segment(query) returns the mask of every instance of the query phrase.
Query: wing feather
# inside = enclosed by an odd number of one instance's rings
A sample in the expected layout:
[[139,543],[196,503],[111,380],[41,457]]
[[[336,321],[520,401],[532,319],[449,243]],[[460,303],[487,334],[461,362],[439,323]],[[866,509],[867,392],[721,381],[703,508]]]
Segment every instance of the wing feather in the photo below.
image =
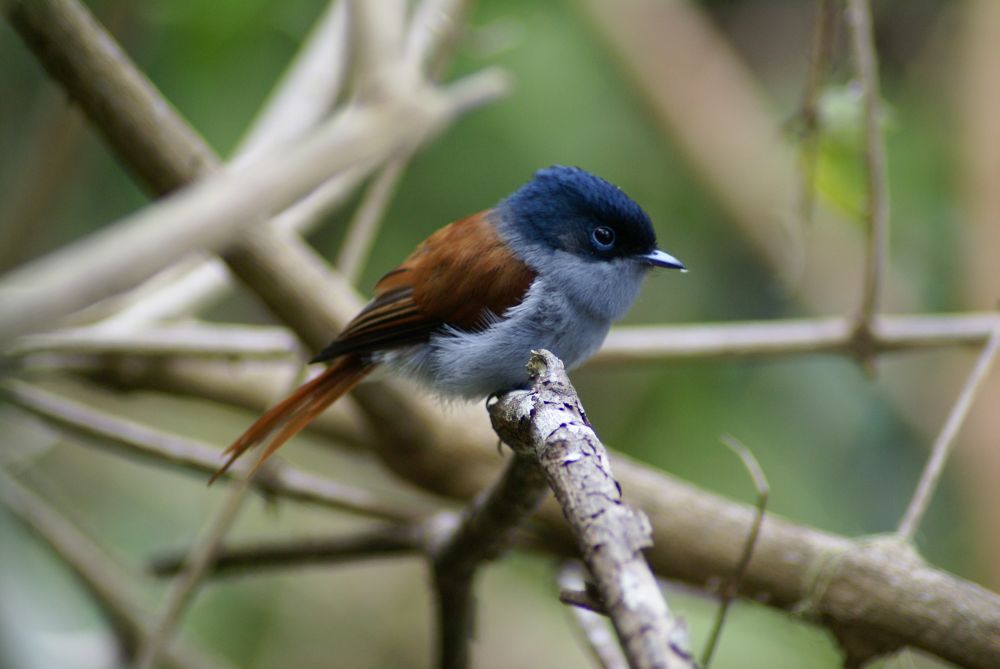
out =
[[446,326],[467,331],[484,330],[492,321],[491,314],[498,316],[520,303],[535,277],[535,272],[513,255],[490,220],[491,212],[482,212],[446,226],[429,237],[397,268],[385,275],[376,285],[374,298],[312,362],[329,360],[348,353],[368,353],[427,341],[433,333]]

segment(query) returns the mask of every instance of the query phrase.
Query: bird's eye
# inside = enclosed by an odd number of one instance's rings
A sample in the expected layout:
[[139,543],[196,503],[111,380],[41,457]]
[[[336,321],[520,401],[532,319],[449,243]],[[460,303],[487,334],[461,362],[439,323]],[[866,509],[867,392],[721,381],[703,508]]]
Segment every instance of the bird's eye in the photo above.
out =
[[605,226],[596,227],[592,232],[591,237],[593,244],[597,250],[604,251],[610,250],[613,246],[615,242],[615,232],[612,228]]

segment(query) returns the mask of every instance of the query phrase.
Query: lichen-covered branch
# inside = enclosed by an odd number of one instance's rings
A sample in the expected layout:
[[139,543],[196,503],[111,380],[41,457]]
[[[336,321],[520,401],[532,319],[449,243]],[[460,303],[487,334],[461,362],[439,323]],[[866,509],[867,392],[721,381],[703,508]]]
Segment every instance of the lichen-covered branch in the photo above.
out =
[[596,588],[618,634],[631,667],[694,668],[686,627],[670,612],[642,552],[653,543],[650,524],[645,515],[622,501],[620,486],[612,474],[607,453],[588,421],[560,361],[548,351],[534,352],[528,365],[533,391],[507,393],[490,409],[491,419],[500,437],[522,457],[537,457],[568,522],[584,560],[595,581]]

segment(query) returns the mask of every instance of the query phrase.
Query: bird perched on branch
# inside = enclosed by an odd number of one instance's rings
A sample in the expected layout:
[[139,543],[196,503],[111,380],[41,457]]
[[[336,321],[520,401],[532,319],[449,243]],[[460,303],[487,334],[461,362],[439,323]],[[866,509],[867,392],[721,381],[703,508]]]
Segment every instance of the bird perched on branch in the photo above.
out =
[[579,168],[555,166],[542,170],[494,208],[451,223],[428,237],[403,263],[376,283],[374,298],[311,363],[328,362],[329,367],[264,414],[227,449],[228,459],[211,479],[216,480],[249,448],[266,442],[255,468],[340,397],[380,366],[412,378],[441,395],[476,398],[528,385],[525,365],[533,349],[546,348],[562,359],[568,369],[581,364],[600,347],[612,323],[629,311],[648,269],[657,267],[685,269],[679,260],[657,248],[654,231],[648,215],[618,187]]

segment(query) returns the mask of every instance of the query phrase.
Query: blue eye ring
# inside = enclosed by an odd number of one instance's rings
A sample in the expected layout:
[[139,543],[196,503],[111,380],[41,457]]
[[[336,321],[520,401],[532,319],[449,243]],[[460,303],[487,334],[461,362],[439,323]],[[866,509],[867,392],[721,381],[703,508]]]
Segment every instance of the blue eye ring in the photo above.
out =
[[594,247],[600,251],[607,251],[613,249],[616,239],[616,235],[613,228],[606,226],[600,226],[593,229],[591,236],[591,241]]

